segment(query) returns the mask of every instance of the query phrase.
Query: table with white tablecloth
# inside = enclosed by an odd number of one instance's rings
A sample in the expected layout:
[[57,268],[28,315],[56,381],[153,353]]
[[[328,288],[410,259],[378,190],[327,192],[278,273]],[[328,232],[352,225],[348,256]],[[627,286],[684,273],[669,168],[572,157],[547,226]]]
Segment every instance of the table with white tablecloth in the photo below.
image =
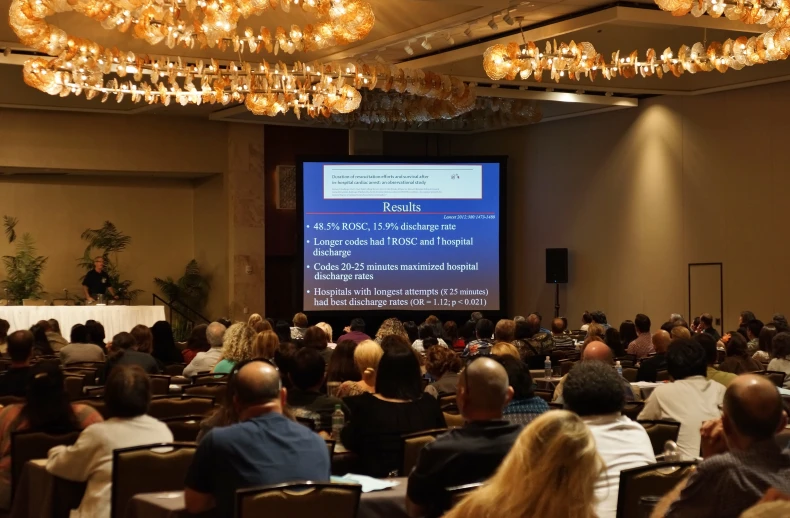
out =
[[88,320],[96,320],[104,326],[106,336],[108,341],[116,334],[124,331],[128,332],[135,326],[139,324],[151,326],[158,321],[165,320],[164,306],[137,306],[109,305],[105,306],[91,305],[89,306],[0,306],[0,318],[8,321],[10,325],[10,332],[21,329],[28,329],[40,320],[55,319],[59,322],[62,334],[68,339],[71,327],[77,324],[83,324]]

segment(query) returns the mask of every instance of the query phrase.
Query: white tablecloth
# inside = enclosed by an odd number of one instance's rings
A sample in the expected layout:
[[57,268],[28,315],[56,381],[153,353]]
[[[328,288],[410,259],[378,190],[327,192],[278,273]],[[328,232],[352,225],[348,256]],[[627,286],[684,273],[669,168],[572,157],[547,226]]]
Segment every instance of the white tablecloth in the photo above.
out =
[[164,306],[0,306],[0,318],[7,320],[10,324],[10,332],[21,329],[28,329],[38,321],[54,318],[59,322],[62,334],[68,340],[71,327],[79,323],[83,324],[88,320],[92,319],[98,321],[104,326],[106,338],[109,341],[116,334],[124,331],[128,332],[136,325],[141,324],[151,327],[156,321],[165,320]]

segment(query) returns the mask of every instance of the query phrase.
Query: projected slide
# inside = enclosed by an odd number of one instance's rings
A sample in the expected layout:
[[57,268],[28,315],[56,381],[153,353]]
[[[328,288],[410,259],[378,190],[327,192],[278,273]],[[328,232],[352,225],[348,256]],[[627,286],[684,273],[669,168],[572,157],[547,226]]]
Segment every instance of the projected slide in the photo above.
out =
[[499,310],[500,300],[500,162],[459,164],[337,163],[305,162],[303,167],[304,253],[304,309],[308,311],[433,310]]

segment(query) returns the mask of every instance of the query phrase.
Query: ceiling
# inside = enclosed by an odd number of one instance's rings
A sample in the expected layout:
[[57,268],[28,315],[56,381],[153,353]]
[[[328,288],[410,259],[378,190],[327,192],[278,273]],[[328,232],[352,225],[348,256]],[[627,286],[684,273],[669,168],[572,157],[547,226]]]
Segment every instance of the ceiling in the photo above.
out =
[[[651,1],[622,4],[608,4],[599,0],[370,0],[377,22],[368,37],[351,45],[326,49],[309,54],[273,55],[258,54],[254,59],[293,61],[360,59],[367,60],[385,60],[405,68],[420,68],[458,76],[467,81],[478,83],[478,97],[496,97],[537,102],[545,121],[635,107],[645,97],[656,95],[699,95],[722,90],[747,87],[790,79],[790,62],[776,62],[720,73],[685,74],[678,79],[673,76],[606,80],[600,77],[594,82],[563,79],[560,83],[527,81],[491,81],[484,75],[482,54],[492,44],[521,40],[517,23],[508,24],[502,15],[522,20],[525,38],[544,46],[546,42],[590,41],[605,57],[618,50],[625,54],[637,49],[643,57],[646,48],[655,48],[659,55],[667,46],[675,50],[682,44],[717,41],[762,32],[763,26],[749,26],[723,19],[685,17],[675,17],[659,10]],[[22,81],[21,66],[32,52],[20,45],[6,20],[0,27],[0,67],[0,108],[41,109],[123,114],[150,113],[252,123],[311,124],[291,116],[265,117],[254,116],[243,107],[230,105],[172,106],[136,104],[127,99],[117,104],[112,98],[107,103],[73,96],[63,98],[50,96],[27,86]],[[223,52],[217,49],[169,49],[162,44],[155,49],[127,34],[102,29],[98,23],[74,13],[54,15],[53,22],[71,34],[92,39],[104,45],[143,53],[237,61],[239,56],[231,50]],[[253,27],[296,24],[301,14],[294,11],[289,15],[275,10],[241,24]],[[411,129],[449,131],[449,126],[422,125]],[[12,0],[0,0],[0,11],[7,13]],[[488,26],[493,17],[497,29]],[[422,48],[427,39],[430,49]],[[407,44],[414,54],[406,53]],[[391,129],[409,129],[403,126]]]

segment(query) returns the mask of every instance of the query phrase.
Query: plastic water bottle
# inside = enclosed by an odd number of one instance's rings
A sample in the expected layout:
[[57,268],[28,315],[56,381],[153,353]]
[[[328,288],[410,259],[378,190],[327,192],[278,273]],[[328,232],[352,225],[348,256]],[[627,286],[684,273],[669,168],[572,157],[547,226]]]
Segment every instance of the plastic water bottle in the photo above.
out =
[[335,409],[332,415],[332,438],[336,441],[340,441],[340,435],[345,423],[345,417],[340,404],[336,404]]
[[618,375],[621,377],[623,376],[623,369],[620,361],[617,361],[615,367]]
[[546,356],[544,364],[545,374],[544,373],[545,378],[550,379],[552,376],[552,366],[550,358],[550,356]]

